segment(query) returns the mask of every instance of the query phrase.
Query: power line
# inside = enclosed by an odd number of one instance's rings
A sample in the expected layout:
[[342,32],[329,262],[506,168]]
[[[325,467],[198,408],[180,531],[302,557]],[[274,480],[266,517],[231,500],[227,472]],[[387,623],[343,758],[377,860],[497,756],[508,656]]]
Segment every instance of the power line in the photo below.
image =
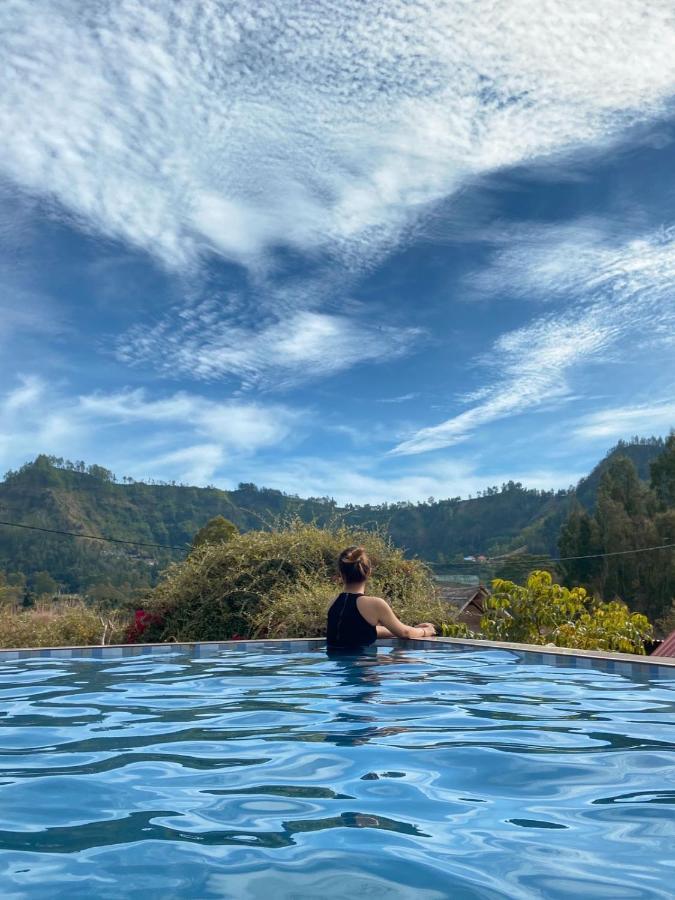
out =
[[[186,552],[190,549],[186,546],[181,547],[150,542],[143,542],[121,539],[117,539],[88,534],[78,533],[0,520],[0,526],[13,527],[59,535],[96,540],[100,542],[105,542],[150,548],[158,548]],[[562,557],[546,557],[548,561],[553,562],[569,561],[585,559],[609,557],[637,553],[649,552],[667,549],[675,548],[675,542],[657,546],[576,556]],[[517,561],[521,554],[506,554],[498,557],[487,558],[486,563],[504,559]],[[480,562],[462,561],[468,563],[467,567],[480,565]],[[545,558],[546,554],[536,554]],[[460,564],[449,564],[455,566]]]
[[[527,554],[528,557],[532,555],[550,562],[557,562],[606,557],[655,551],[664,549],[675,548],[675,543],[670,543],[662,545],[650,547],[607,552],[577,556],[559,557],[550,557],[546,554]],[[516,554],[512,553],[494,557],[487,557],[486,562],[491,562],[504,560],[517,561],[521,555],[524,559],[526,554]]]
[[149,542],[143,542],[111,538],[88,534],[77,533],[18,523],[3,521],[0,520],[0,526],[14,527],[53,534],[69,536],[119,544],[166,549],[185,552],[189,549],[186,546],[180,547]]
[[664,545],[611,552],[558,558],[552,558],[552,561],[556,562],[605,557],[622,555],[634,553],[640,553],[672,548],[675,548],[675,543],[670,543]]

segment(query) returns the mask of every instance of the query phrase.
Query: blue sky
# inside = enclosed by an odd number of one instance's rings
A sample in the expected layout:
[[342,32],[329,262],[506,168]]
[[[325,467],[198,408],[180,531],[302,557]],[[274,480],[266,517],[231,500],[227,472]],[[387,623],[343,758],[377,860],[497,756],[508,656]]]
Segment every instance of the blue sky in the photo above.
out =
[[220,2],[13,0],[0,6],[4,84],[0,102],[0,346],[2,353],[0,464],[6,471],[43,452],[104,464],[120,474],[231,487],[242,481],[357,503],[465,495],[514,477],[533,487],[565,487],[583,475],[618,438],[665,433],[675,424],[675,15],[666,0],[606,0],[594,7],[584,0],[366,3]]

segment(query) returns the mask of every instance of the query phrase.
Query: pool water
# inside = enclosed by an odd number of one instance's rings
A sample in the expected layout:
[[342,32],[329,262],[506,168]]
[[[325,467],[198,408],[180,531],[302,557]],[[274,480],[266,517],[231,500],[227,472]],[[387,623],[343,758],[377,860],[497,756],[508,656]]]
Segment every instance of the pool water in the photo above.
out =
[[6,898],[266,898],[564,898],[672,898],[675,881],[675,682],[643,682],[600,671],[527,665],[513,653],[379,648],[359,657],[327,658],[323,652],[246,654],[234,651],[197,659],[182,655],[101,661],[40,659],[0,663],[0,897]]

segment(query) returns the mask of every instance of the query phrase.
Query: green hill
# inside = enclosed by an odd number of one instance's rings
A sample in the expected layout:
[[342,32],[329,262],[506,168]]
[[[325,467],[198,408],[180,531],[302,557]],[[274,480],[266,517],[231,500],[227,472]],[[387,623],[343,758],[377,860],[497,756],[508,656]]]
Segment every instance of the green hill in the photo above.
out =
[[[105,468],[41,456],[0,481],[0,520],[79,534],[187,548],[197,530],[216,515],[223,515],[243,531],[271,526],[281,517],[294,516],[321,524],[340,516],[349,524],[385,528],[395,542],[409,553],[437,564],[453,564],[466,555],[498,555],[522,547],[531,553],[556,555],[559,530],[577,497],[584,506],[592,506],[602,474],[613,457],[622,453],[634,461],[642,478],[648,477],[649,464],[663,448],[663,440],[651,439],[618,444],[574,490],[538,491],[513,482],[489,488],[473,499],[454,498],[430,502],[339,507],[329,498],[302,498],[244,483],[235,491],[160,483],[139,483],[127,478],[119,480]],[[38,573],[48,573],[65,591],[90,593],[97,585],[113,587],[125,593],[155,582],[157,574],[170,560],[182,558],[181,550],[141,547],[74,538],[0,525],[0,569],[11,584],[26,584],[30,590]]]

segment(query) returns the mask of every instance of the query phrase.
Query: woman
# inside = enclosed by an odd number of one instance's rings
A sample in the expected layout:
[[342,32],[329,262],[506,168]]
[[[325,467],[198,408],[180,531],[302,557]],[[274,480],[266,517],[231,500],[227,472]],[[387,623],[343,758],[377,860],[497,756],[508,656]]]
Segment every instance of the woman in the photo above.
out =
[[372,569],[370,561],[363,547],[352,546],[343,550],[338,559],[338,568],[344,584],[344,590],[335,600],[328,611],[327,628],[327,641],[329,649],[357,650],[372,644],[379,638],[397,637],[406,639],[430,637],[436,634],[432,623],[423,623],[414,627],[403,624],[396,616],[386,601],[378,597],[366,595],[365,588]]

